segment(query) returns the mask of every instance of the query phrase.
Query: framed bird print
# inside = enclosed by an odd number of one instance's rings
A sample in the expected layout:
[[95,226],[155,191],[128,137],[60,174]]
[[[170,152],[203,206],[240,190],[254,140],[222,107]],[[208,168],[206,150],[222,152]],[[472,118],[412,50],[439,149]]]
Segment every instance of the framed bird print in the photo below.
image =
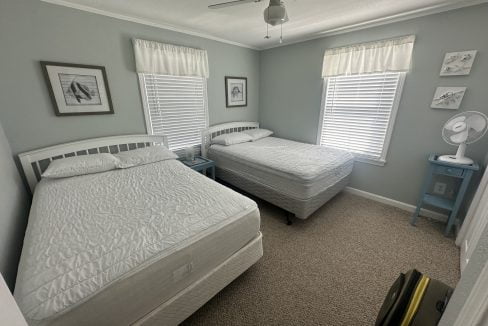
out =
[[114,114],[105,68],[102,66],[97,66],[52,62],[40,61],[54,107],[56,116],[90,115],[93,114]]
[[434,96],[433,100],[431,104],[431,108],[450,109],[454,110],[459,109],[461,103],[463,98],[466,91],[466,87],[437,87]]
[[226,106],[227,108],[238,107],[247,107],[247,77],[232,77],[226,76],[225,79]]
[[440,74],[440,76],[450,76],[469,75],[478,50],[471,50],[469,51],[456,52],[446,53],[445,55]]

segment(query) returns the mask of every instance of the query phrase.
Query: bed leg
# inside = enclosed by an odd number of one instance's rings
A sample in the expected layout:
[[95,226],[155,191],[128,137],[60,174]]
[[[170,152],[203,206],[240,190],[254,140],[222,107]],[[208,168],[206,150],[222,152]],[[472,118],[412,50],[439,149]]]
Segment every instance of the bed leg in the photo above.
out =
[[293,214],[289,212],[287,212],[286,215],[287,225],[291,225],[293,224],[292,217]]

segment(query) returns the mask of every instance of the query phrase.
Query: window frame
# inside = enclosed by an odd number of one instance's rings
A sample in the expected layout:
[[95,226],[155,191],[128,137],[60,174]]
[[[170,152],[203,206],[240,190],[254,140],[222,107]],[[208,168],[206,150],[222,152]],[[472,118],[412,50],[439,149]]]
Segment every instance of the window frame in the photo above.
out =
[[[144,73],[138,73],[139,86],[143,107],[144,116],[145,120],[146,132],[149,135],[154,135],[153,128],[151,122],[151,117],[150,113],[149,104],[147,100],[147,96],[144,77]],[[205,124],[205,128],[209,128],[209,120],[208,99],[207,78],[202,77],[203,83],[203,90],[204,104]],[[185,147],[177,148],[170,149],[173,151],[180,151],[187,147],[190,147],[190,144]],[[200,148],[201,143],[197,145],[192,146]],[[173,77],[185,77],[183,76],[170,76]],[[165,75],[158,74],[162,76],[167,76]]]
[[[403,93],[403,89],[407,73],[405,72],[393,72],[399,74],[398,85],[395,93],[395,97],[393,102],[387,129],[381,155],[378,159],[371,158],[357,153],[351,153],[355,156],[355,161],[381,166],[386,165],[386,159],[389,149],[400,102]],[[326,98],[329,78],[335,78],[333,77],[325,77],[323,80],[320,115],[316,141],[316,145],[321,145],[321,141],[323,130]],[[356,75],[348,75],[351,76],[358,76]],[[385,72],[388,73],[393,73],[391,72]]]

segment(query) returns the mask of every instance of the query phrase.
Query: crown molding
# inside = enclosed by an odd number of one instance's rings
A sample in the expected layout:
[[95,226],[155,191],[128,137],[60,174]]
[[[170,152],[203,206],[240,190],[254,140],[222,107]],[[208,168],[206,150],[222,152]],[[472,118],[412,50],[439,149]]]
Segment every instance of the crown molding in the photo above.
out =
[[301,38],[293,41],[273,45],[265,47],[260,47],[260,50],[266,50],[285,46],[322,38],[329,36],[344,34],[350,32],[356,31],[403,21],[426,16],[458,9],[466,7],[473,6],[485,3],[488,3],[488,0],[467,0],[459,2],[452,2],[410,11],[398,14],[349,25],[317,32],[313,36]]
[[157,23],[146,19],[119,14],[104,10],[98,9],[92,7],[73,3],[63,0],[39,0],[43,2],[67,7],[92,13],[118,19],[149,26],[168,30],[232,45],[259,51],[271,49],[290,45],[330,36],[337,35],[360,30],[416,18],[444,12],[481,4],[488,3],[488,0],[475,0],[453,1],[446,3],[406,12],[363,22],[317,32],[312,36],[308,36],[300,37],[293,41],[267,46],[254,46],[225,39],[209,34],[169,24]]
[[169,24],[156,23],[146,19],[119,14],[83,5],[76,4],[62,0],[40,0],[40,1],[51,4],[58,5],[91,13],[105,16],[117,19],[154,27],[172,31],[189,35],[207,39],[240,47],[247,48],[254,50],[260,50],[260,48],[253,46],[229,40],[218,37],[210,34],[199,32],[189,29],[187,29]]

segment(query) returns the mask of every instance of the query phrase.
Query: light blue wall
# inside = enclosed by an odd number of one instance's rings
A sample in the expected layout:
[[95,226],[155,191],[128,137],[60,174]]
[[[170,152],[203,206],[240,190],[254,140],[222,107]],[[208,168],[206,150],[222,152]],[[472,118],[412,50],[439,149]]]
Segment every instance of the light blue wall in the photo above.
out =
[[[261,52],[260,89],[260,121],[262,126],[274,130],[278,136],[315,144],[317,134],[322,88],[321,71],[324,49],[411,34],[416,35],[412,69],[407,76],[387,158],[387,164],[383,167],[362,163],[356,163],[351,182],[352,187],[411,204],[415,204],[427,165],[426,160],[430,152],[447,153],[455,152],[456,148],[445,143],[441,137],[441,129],[446,120],[454,114],[471,108],[488,114],[487,94],[488,76],[488,38],[485,34],[488,29],[488,5],[485,4],[349,33],[318,39]],[[455,77],[438,77],[445,52],[472,49],[479,50],[471,75]],[[429,109],[435,89],[439,86],[467,86],[467,91],[459,111]],[[488,149],[488,135],[482,141],[468,146],[467,155],[481,161]]]
[[[134,37],[206,49],[209,57],[210,75],[208,82],[208,102],[211,124],[239,120],[258,120],[259,68],[259,52],[252,50],[170,31],[110,18],[60,6],[48,4],[38,0],[1,0],[0,8],[0,117],[14,153],[55,144],[87,138],[130,133],[146,133],[131,41]],[[113,115],[70,117],[56,117],[40,67],[39,60],[88,64],[105,66],[115,112]],[[248,77],[248,108],[225,109],[224,79],[224,75]]]
[[28,195],[13,160],[11,151],[1,125],[0,126],[0,272],[9,286],[13,291],[13,286],[15,282],[17,267],[20,255],[27,218],[29,203]]
[[[468,90],[462,105],[462,110],[475,109],[488,112],[485,96],[488,79],[488,39],[482,33],[488,29],[488,5],[482,5],[340,35],[305,42],[260,52],[174,32],[119,20],[33,0],[5,0],[0,2],[0,113],[0,117],[14,153],[58,143],[86,138],[128,133],[145,133],[145,127],[130,38],[136,37],[202,48],[208,51],[211,71],[208,86],[210,124],[239,120],[260,120],[263,126],[275,130],[278,136],[313,143],[316,139],[322,88],[320,73],[323,53],[326,48],[410,34],[417,36],[412,69],[407,78],[385,168],[357,162],[352,181],[353,187],[409,203],[414,203],[426,168],[426,156],[433,151],[443,153],[454,152],[455,148],[444,143],[440,136],[441,126],[455,112],[429,109],[436,86],[467,86]],[[102,65],[106,67],[115,111],[115,115],[71,117],[56,117],[38,61],[44,60]],[[463,77],[438,77],[444,52],[478,48],[478,55],[471,75]],[[244,108],[225,109],[224,75],[247,76],[249,83],[249,106]],[[468,155],[476,159],[482,159],[488,145],[488,136],[481,141],[468,147]]]

